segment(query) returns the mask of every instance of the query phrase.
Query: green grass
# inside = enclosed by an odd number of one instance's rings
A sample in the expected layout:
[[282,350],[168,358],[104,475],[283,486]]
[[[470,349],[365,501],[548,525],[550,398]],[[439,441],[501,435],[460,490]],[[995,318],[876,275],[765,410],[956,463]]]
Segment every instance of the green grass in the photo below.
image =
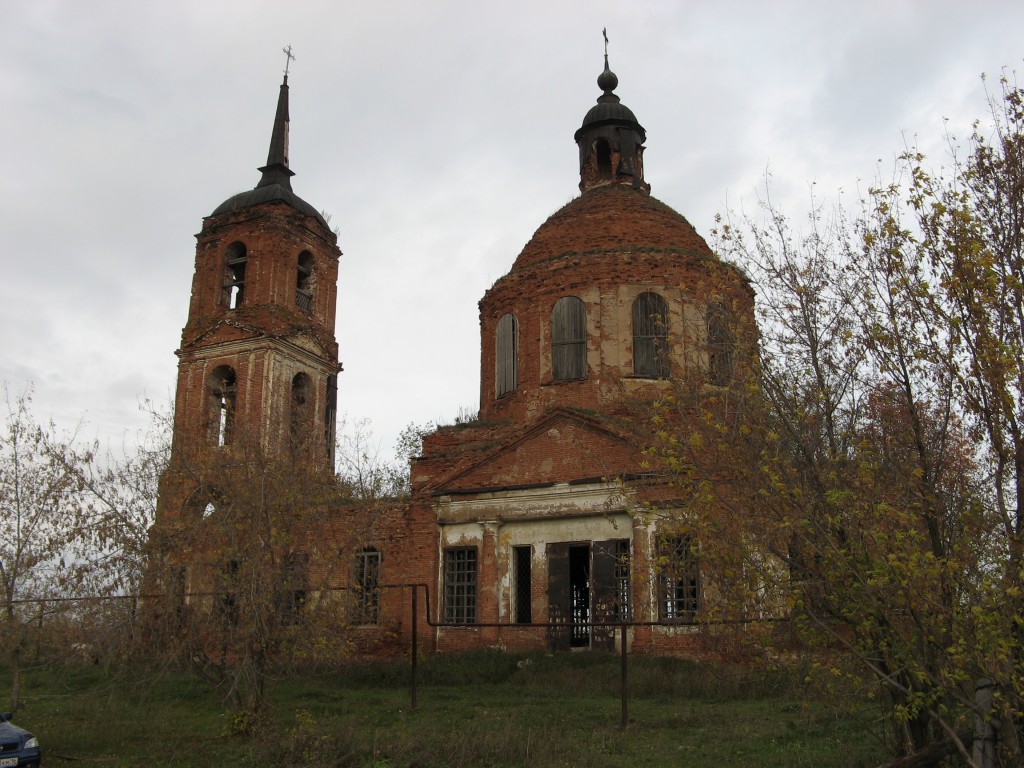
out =
[[523,657],[483,652],[425,659],[421,664],[418,710],[410,709],[407,662],[355,662],[332,671],[281,676],[272,687],[269,719],[249,737],[233,735],[235,721],[205,684],[184,674],[69,667],[39,668],[25,673],[24,694],[27,704],[16,720],[41,738],[47,765],[118,766],[352,766],[358,768],[468,768],[530,765],[604,768],[685,765],[691,767],[780,766],[873,766],[887,757],[877,733],[876,711],[852,706],[840,715],[833,705],[806,699],[798,674],[703,666],[672,659],[630,658],[629,727],[620,730],[619,659],[597,654],[534,656],[520,669]]

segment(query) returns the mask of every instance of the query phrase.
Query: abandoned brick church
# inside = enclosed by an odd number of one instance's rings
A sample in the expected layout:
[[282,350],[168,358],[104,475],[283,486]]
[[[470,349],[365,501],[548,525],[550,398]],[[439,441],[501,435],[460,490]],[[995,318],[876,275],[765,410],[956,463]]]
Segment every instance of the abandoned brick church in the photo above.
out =
[[[699,655],[715,652],[715,629],[699,619],[709,590],[693,542],[672,511],[672,488],[644,478],[649,429],[641,403],[657,399],[685,372],[701,371],[700,387],[727,385],[735,352],[729,317],[753,315],[754,291],[735,267],[718,259],[685,218],[650,195],[644,165],[645,130],[615,92],[618,82],[605,57],[599,96],[574,134],[579,151],[579,196],[548,218],[480,301],[480,418],[426,434],[420,455],[411,462],[411,498],[350,504],[309,523],[275,553],[297,613],[316,600],[337,602],[340,630],[363,652],[407,651],[413,627],[409,584],[420,584],[417,632],[421,648],[442,652],[489,645],[511,649],[614,648],[619,639],[610,622],[633,621],[626,638],[633,650]],[[151,533],[154,561],[174,566],[159,581],[194,607],[235,604],[228,583],[245,565],[213,527],[228,493],[218,489],[217,468],[227,455],[244,464],[239,435],[256,435],[261,451],[287,454],[297,432],[314,436],[315,450],[332,463],[340,365],[334,330],[340,253],[336,236],[319,212],[292,191],[288,154],[288,75],[280,89],[268,160],[258,185],[221,203],[203,221],[196,251],[191,300],[180,347],[172,460],[161,482],[157,519]]]

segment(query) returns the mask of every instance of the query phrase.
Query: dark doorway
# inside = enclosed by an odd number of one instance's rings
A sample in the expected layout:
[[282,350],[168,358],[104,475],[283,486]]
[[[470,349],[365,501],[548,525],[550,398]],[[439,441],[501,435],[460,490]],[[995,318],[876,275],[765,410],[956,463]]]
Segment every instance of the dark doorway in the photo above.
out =
[[607,623],[629,621],[630,567],[630,543],[627,538],[607,541],[550,543],[545,546],[548,563],[548,617],[553,626],[548,631],[549,646],[555,650],[583,648],[614,650],[615,627],[590,627],[591,622]]
[[570,647],[590,647],[590,544],[569,547],[569,572],[571,603],[571,632]]

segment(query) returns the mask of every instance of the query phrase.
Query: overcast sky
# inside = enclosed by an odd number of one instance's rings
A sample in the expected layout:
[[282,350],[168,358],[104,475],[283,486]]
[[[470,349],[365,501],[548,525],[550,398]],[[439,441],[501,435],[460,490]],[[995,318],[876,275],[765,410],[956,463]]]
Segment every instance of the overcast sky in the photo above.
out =
[[1024,69],[1024,2],[909,0],[700,2],[623,0],[485,2],[481,0],[194,2],[0,0],[0,135],[4,179],[0,187],[0,378],[15,392],[34,382],[36,415],[69,427],[85,418],[85,435],[116,443],[140,429],[139,399],[167,402],[173,395],[180,333],[186,319],[197,234],[204,218],[225,198],[256,185],[267,151],[286,45],[292,45],[290,158],[296,194],[331,215],[342,248],[337,325],[342,363],[339,409],[351,419],[370,418],[386,450],[405,423],[447,420],[478,404],[480,346],[477,303],[549,214],[578,194],[578,154],[572,136],[600,92],[595,81],[603,66],[601,28],[608,27],[611,69],[619,76],[618,94],[648,132],[645,172],[654,195],[679,211],[707,238],[716,211],[754,205],[767,168],[773,176],[773,198],[797,218],[806,211],[810,185],[824,198],[865,186],[913,136],[942,164],[943,117],[960,133],[987,109],[980,74]]

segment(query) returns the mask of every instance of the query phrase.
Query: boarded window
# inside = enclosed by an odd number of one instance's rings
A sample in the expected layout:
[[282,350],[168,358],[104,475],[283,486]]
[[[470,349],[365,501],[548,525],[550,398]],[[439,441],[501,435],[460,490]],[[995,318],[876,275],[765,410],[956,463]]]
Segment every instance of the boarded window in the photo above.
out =
[[698,560],[694,547],[695,543],[691,535],[669,535],[660,540],[659,555],[660,579],[659,618],[663,620],[673,620],[686,623],[695,621],[700,605],[700,581]]
[[218,366],[211,375],[208,381],[208,404],[209,434],[214,445],[222,446],[230,444],[233,437],[236,406],[236,378],[234,370],[229,366]]
[[521,624],[528,624],[532,622],[532,546],[518,546],[513,548],[514,557],[513,561],[514,573],[514,622]]
[[663,378],[669,376],[668,353],[668,310],[666,300],[656,293],[646,292],[638,296],[632,305],[633,357],[634,374],[638,376]]
[[552,376],[554,380],[586,379],[587,371],[586,338],[586,319],[584,303],[578,297],[567,296],[557,300],[552,312]]
[[304,251],[299,254],[297,264],[296,299],[296,306],[304,312],[310,313],[312,309],[313,289],[313,255],[308,251]]
[[546,550],[548,577],[547,591],[548,607],[548,620],[551,625],[548,629],[548,643],[553,650],[569,650],[571,641],[572,598],[569,559],[569,543],[558,542],[546,544]]
[[518,324],[514,314],[508,313],[500,318],[497,325],[496,334],[495,363],[495,381],[496,397],[501,397],[516,390],[518,385]]
[[379,584],[381,557],[381,553],[374,548],[363,548],[356,553],[352,586],[353,592],[352,614],[351,618],[352,624],[363,625],[379,624],[380,595]]
[[444,549],[444,575],[443,608],[445,623],[476,623],[477,551],[475,547],[461,547]]
[[732,381],[734,362],[734,345],[733,324],[731,316],[726,308],[720,304],[710,304],[707,309],[706,319],[707,329],[708,369],[708,378],[710,383],[719,386],[728,386]]
[[243,243],[237,241],[228,246],[225,253],[225,264],[223,294],[222,302],[230,309],[236,309],[244,305],[245,299],[246,269],[247,263],[247,249]]

